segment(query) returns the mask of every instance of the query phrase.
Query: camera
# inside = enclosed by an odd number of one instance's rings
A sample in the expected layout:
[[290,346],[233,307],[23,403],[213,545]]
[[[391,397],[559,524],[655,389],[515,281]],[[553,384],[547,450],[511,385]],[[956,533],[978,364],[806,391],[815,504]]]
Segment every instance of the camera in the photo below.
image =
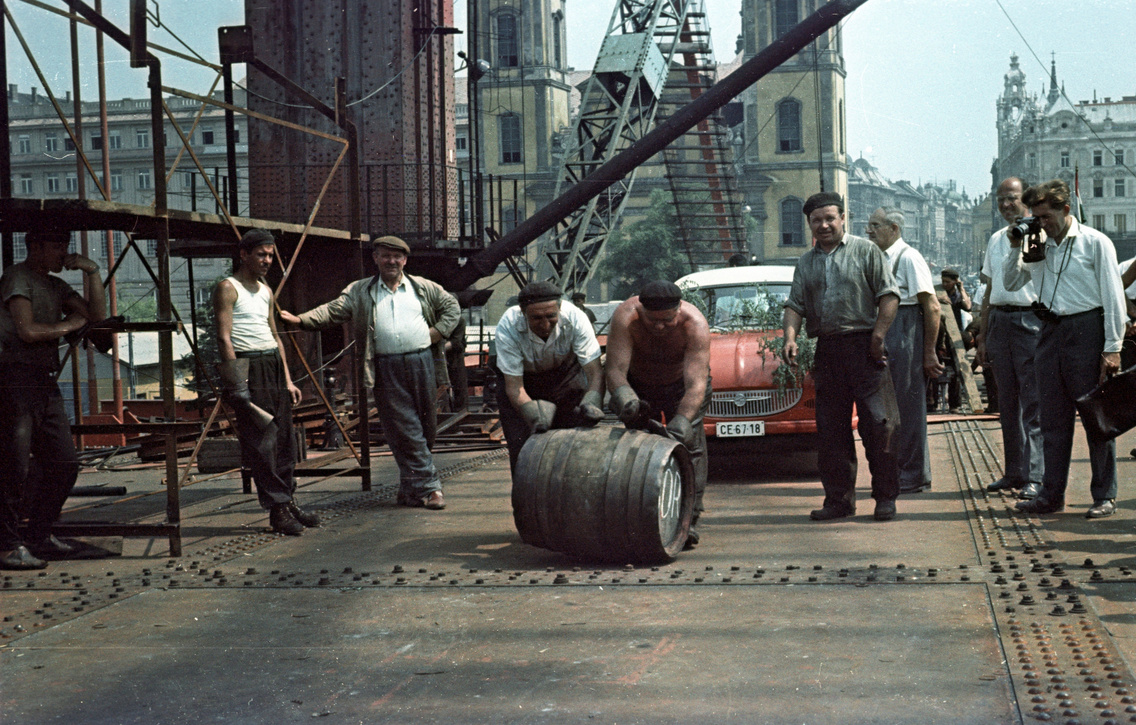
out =
[[1037,262],[1045,259],[1045,244],[1039,237],[1042,230],[1041,221],[1036,217],[1031,216],[1022,218],[1010,226],[1007,232],[1010,238],[1021,241],[1025,240],[1022,258],[1024,262]]
[[1060,317],[1040,301],[1034,301],[1031,305],[1032,311],[1039,320],[1043,322],[1055,323],[1060,321]]

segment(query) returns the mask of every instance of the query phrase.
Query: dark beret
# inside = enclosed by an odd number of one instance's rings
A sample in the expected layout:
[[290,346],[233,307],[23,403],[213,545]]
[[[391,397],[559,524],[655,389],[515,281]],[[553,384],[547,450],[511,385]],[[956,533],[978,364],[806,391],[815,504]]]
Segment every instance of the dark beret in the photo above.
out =
[[270,231],[263,229],[251,229],[244,234],[241,238],[238,246],[240,251],[250,251],[258,246],[275,244],[275,239],[273,235]]
[[402,252],[409,255],[411,250],[408,244],[403,240],[395,236],[385,236],[375,239],[372,243],[373,250],[380,248],[387,248]]
[[944,268],[941,272],[941,276],[956,280],[960,278],[960,274],[955,269],[951,268]]
[[523,308],[535,303],[545,302],[560,299],[562,295],[561,290],[555,285],[550,282],[544,281],[538,281],[527,284],[518,294],[518,304]]
[[803,205],[803,213],[807,218],[813,210],[829,206],[836,206],[842,213],[844,210],[844,202],[841,196],[835,193],[829,192],[820,192],[809,197]]
[[682,298],[682,294],[680,288],[672,282],[661,280],[647,282],[640,291],[638,297],[640,302],[647,310],[654,311],[668,310],[678,307]]

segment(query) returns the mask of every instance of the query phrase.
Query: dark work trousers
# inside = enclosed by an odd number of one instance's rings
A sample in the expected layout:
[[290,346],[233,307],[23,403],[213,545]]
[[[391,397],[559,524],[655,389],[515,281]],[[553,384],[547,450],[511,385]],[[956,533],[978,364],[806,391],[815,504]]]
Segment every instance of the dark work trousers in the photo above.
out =
[[921,305],[901,305],[886,337],[886,346],[888,353],[888,366],[893,384],[899,413],[899,424],[894,435],[894,447],[898,470],[900,491],[915,490],[931,484],[931,475],[927,437],[926,381],[923,370],[924,318]]
[[400,494],[423,499],[433,492],[442,490],[441,482],[434,464],[431,451],[437,433],[435,368],[431,348],[415,352],[375,356],[375,401],[383,432],[400,472]]
[[292,402],[287,390],[284,364],[277,350],[264,353],[237,353],[238,357],[249,358],[249,391],[252,402],[273,416],[274,430],[267,431],[270,438],[266,438],[246,410],[234,407],[243,464],[250,469],[255,484],[260,505],[268,511],[273,505],[291,502],[295,488],[294,471],[296,455],[292,416]]
[[[708,375],[705,395],[694,419],[690,421],[695,434],[694,447],[688,450],[691,456],[695,478],[695,500],[693,512],[692,525],[696,524],[703,510],[703,496],[707,484],[708,472],[707,443],[703,421],[709,406],[712,395],[711,381]],[[685,382],[681,380],[665,385],[655,385],[637,380],[629,375],[627,381],[639,397],[650,404],[653,419],[663,422],[669,421],[676,413],[677,407],[685,394]]]
[[[52,370],[17,364],[0,364],[0,550],[9,550],[28,541],[36,542],[50,535],[52,524],[57,520],[77,477],[79,465],[61,395]],[[23,515],[30,521],[27,536],[22,538],[17,527]]]
[[840,510],[854,510],[857,460],[852,429],[853,403],[858,414],[858,427],[871,473],[872,496],[877,502],[892,501],[898,496],[898,468],[891,440],[899,417],[892,380],[887,368],[876,363],[869,355],[871,332],[856,332],[840,335],[826,335],[818,338],[815,355],[814,377],[816,392],[816,416],[818,440],[818,466],[825,495],[823,506]]
[[1041,325],[1033,311],[1025,307],[1007,308],[993,307],[989,314],[989,329],[986,335],[986,355],[997,381],[998,408],[1004,451],[1004,476],[1016,486],[1042,482],[1044,469],[1043,441],[1039,410],[1039,389],[1035,360]]
[[[556,369],[540,372],[524,372],[523,381],[525,390],[532,399],[549,401],[556,405],[556,411],[551,428],[570,428],[583,425],[585,421],[577,410],[586,391],[586,387],[581,387],[579,380],[581,368],[575,354],[570,354]],[[506,440],[510,458],[511,472],[515,471],[518,456],[524,444],[531,435],[529,424],[503,393],[499,410],[499,417]],[[504,375],[497,369],[497,375],[503,387]]]
[[[1062,317],[1058,322],[1042,322],[1036,357],[1036,365],[1040,394],[1040,422],[1043,439],[1044,459],[1043,486],[1039,498],[1048,502],[1063,502],[1067,485],[1076,416],[1075,400],[1098,384],[1104,341],[1103,312],[1100,308],[1086,312]],[[1105,442],[1094,442],[1090,437],[1088,445],[1091,474],[1090,490],[1095,503],[1116,498],[1117,492],[1115,438]]]

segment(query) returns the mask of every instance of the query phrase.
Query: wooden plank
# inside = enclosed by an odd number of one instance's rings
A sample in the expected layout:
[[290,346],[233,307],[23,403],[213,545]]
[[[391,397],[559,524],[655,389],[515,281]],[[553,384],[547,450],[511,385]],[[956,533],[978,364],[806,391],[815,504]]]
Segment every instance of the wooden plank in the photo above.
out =
[[967,359],[965,345],[950,304],[945,297],[945,293],[940,285],[936,285],[942,310],[941,325],[945,327],[952,346],[957,364],[956,371],[961,378],[963,394],[972,413],[981,413],[985,410]]

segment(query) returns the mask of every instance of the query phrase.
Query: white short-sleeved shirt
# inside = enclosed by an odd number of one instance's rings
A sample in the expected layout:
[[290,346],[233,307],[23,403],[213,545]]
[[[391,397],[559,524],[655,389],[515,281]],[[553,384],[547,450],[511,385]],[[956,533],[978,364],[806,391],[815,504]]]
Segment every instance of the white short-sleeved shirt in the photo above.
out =
[[900,298],[900,306],[918,305],[918,293],[936,294],[930,269],[921,253],[899,238],[885,251],[889,266],[893,269]]
[[526,372],[543,372],[555,369],[572,353],[576,356],[581,366],[600,358],[601,351],[590,322],[584,312],[568,301],[561,301],[559,320],[547,340],[543,340],[529,329],[526,318],[519,306],[510,307],[499,320],[496,327],[496,351],[498,367],[503,374],[511,376],[521,376]]
[[1021,289],[1013,291],[1007,290],[1003,278],[1005,265],[1010,246],[1007,234],[1007,226],[990,236],[981,272],[990,280],[990,306],[1014,306],[1027,307],[1038,301],[1033,280],[1026,283]]

